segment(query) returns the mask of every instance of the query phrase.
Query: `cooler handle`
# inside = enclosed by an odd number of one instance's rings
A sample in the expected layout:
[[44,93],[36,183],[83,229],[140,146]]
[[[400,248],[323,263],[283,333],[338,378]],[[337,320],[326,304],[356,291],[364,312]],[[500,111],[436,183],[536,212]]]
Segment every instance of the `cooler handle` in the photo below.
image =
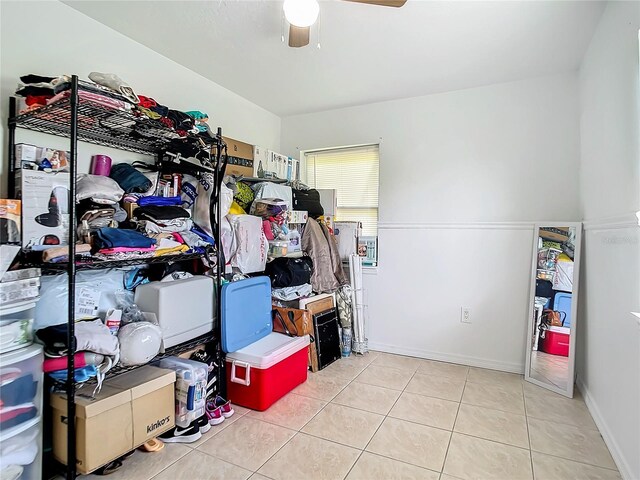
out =
[[[234,360],[232,363],[231,376],[231,382],[238,383],[246,386],[250,386],[250,373],[251,365],[248,363]],[[245,378],[243,379],[236,377],[236,365],[240,366],[245,368]]]

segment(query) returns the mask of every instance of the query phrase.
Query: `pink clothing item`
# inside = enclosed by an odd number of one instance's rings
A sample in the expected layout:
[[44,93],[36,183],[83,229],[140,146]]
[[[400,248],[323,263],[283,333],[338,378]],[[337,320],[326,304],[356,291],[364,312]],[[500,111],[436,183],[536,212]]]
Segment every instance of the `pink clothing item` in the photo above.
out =
[[[81,100],[86,100],[110,108],[127,111],[127,106],[124,101],[117,100],[108,96],[82,90],[79,90],[78,94]],[[66,90],[59,93],[53,97],[47,100],[47,104],[50,104],[70,96],[70,90]]]
[[121,253],[126,252],[151,252],[155,251],[155,247],[150,247],[146,248],[140,247],[113,247],[115,248],[102,249],[97,252],[106,255]]
[[184,244],[186,243],[183,238],[180,234],[179,232],[173,232],[172,235],[175,241]]
[[263,226],[263,231],[268,241],[273,241],[275,238],[273,234],[273,232],[271,228],[271,224],[269,220],[263,220],[262,224]]

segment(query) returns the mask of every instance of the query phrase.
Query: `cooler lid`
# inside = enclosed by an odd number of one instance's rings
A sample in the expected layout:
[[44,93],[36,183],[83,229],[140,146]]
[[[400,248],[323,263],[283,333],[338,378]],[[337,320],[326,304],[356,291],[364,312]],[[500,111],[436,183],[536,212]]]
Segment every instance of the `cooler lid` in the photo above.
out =
[[549,329],[551,332],[563,334],[570,335],[571,329],[567,327],[554,326],[550,326]]
[[228,353],[237,351],[259,340],[272,332],[272,324],[271,285],[269,277],[261,276],[234,282],[223,285],[221,295],[221,341],[223,350]]
[[238,361],[248,363],[254,368],[267,369],[292,355],[302,349],[308,346],[310,342],[308,335],[300,337],[292,337],[276,332],[272,332],[265,337],[235,352],[231,353],[226,356],[227,361]]

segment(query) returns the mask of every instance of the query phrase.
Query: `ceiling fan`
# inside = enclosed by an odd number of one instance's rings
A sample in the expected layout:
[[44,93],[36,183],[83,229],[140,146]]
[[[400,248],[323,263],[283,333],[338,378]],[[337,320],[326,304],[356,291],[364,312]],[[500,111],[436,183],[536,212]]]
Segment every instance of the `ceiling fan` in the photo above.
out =
[[[283,7],[285,17],[289,23],[289,35],[288,46],[296,48],[302,47],[309,44],[310,28],[318,18],[319,10],[319,5],[317,0],[285,0]],[[407,0],[343,0],[357,3],[361,3],[373,5],[399,8],[403,6]]]

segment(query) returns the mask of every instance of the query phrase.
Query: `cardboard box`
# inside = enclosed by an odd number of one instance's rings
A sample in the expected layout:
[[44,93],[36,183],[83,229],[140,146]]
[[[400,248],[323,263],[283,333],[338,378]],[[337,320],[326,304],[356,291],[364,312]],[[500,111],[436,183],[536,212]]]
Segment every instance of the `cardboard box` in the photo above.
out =
[[223,138],[227,145],[228,163],[225,172],[226,175],[241,175],[245,177],[252,177],[254,170],[254,157],[253,153],[254,149],[253,145],[238,141],[224,136]]
[[228,156],[228,163],[225,170],[225,175],[232,175],[246,177],[252,177],[253,171],[253,161],[251,160],[241,159],[243,158]]
[[335,307],[335,299],[333,294],[320,294],[315,296],[306,298],[300,300],[300,308],[310,311],[313,316],[331,309]]
[[0,244],[20,244],[21,240],[21,200],[0,199]]
[[227,152],[229,156],[234,157],[240,158],[253,161],[254,159],[254,149],[253,145],[238,141],[227,137],[223,137],[223,139],[227,145]]
[[[103,385],[101,392],[93,398],[87,397],[80,393],[76,394],[76,463],[77,471],[82,474],[87,474],[132,449],[133,441],[131,402],[130,392],[112,388],[107,385]],[[67,427],[66,418],[67,412],[66,395],[51,394],[51,404],[53,412],[53,454],[55,459],[66,465],[67,455]],[[92,391],[88,388],[87,393]]]
[[68,200],[69,196],[69,173],[50,173],[22,169],[16,171],[16,185],[22,201],[22,250],[43,250],[56,246],[68,245],[69,227]]
[[253,176],[257,178],[264,178],[264,172],[267,168],[270,153],[268,149],[258,146],[254,146],[253,155],[254,165],[253,172]]
[[39,147],[34,145],[20,143],[15,145],[15,169],[22,169],[23,163],[41,165],[44,160],[48,161],[52,171],[68,171],[70,154],[68,151],[59,150],[47,147]]
[[[150,366],[145,366],[133,371],[105,381],[100,392],[95,397],[91,397],[92,389],[88,388],[76,394],[76,465],[78,473],[87,474],[166,431],[175,426],[174,392],[175,372]],[[67,453],[66,394],[52,394],[50,400],[53,412],[53,452],[55,459],[66,465]]]
[[166,431],[175,425],[175,417],[173,413],[175,409],[174,394],[174,383],[176,378],[174,370],[162,369],[151,366],[145,366],[128,373],[119,376],[109,381],[109,386],[131,391],[131,396],[133,420],[133,445],[138,446]]

